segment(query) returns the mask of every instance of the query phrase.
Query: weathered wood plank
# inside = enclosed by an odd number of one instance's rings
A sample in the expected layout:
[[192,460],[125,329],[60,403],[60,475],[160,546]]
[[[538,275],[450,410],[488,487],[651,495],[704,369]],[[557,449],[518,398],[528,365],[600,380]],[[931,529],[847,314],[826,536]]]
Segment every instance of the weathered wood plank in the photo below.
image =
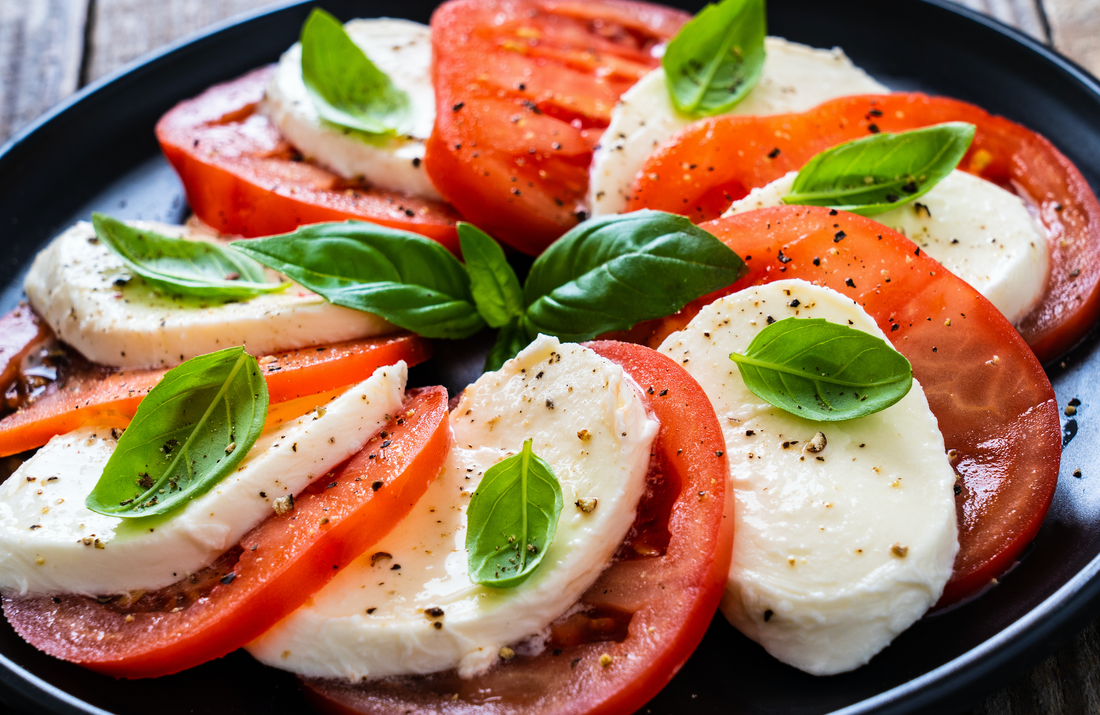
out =
[[78,88],[84,42],[84,29],[89,0],[44,0],[22,1],[0,1],[0,144],[15,131]]
[[1100,76],[1100,3],[1095,0],[1042,0],[1050,28],[1053,46],[1067,56],[1079,63],[1095,75]]
[[[991,16],[1044,42],[1049,42],[1038,0],[955,0],[960,4]],[[1095,5],[1095,0],[1084,0]]]
[[95,0],[91,17],[89,63],[84,74],[88,80],[96,79],[137,57],[170,41],[228,17],[269,3],[269,0],[139,0]]

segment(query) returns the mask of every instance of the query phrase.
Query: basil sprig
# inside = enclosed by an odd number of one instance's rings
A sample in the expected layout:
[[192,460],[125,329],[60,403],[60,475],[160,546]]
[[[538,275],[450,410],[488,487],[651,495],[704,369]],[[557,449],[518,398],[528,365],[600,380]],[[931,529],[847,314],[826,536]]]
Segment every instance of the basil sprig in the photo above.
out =
[[207,242],[173,238],[135,227],[100,213],[93,213],[92,222],[97,238],[123,261],[127,268],[159,291],[171,294],[191,295],[209,299],[247,299],[262,294],[284,290],[290,283],[269,283],[262,265],[230,249]]
[[471,291],[478,311],[490,327],[502,328],[524,312],[523,291],[514,270],[508,263],[503,250],[490,236],[471,224],[462,222],[457,227],[461,251],[471,283]]
[[682,28],[669,44],[662,59],[668,89],[675,108],[689,117],[713,116],[727,112],[745,97],[760,80],[765,60],[766,17],[764,0],[722,0],[706,7]]
[[737,365],[746,387],[763,400],[790,413],[810,420],[825,421],[847,420],[872,414],[895,404],[907,394],[912,384],[912,369],[908,360],[884,340],[851,327],[819,319],[788,318],[768,325],[754,337],[744,354],[732,353],[730,357]]
[[315,8],[303,26],[300,38],[302,52],[301,63],[303,80],[315,108],[322,119],[335,124],[371,134],[392,134],[405,132],[411,117],[411,103],[407,93],[395,86],[389,77],[375,65],[349,36],[342,24],[329,13]]
[[561,487],[550,465],[532,452],[532,439],[526,439],[520,453],[507,458],[488,469],[471,498],[467,510],[467,531],[465,545],[468,552],[468,567],[471,581],[496,588],[512,588],[526,580],[540,563],[555,534],[563,503]]
[[378,315],[398,326],[432,338],[464,338],[483,328],[485,323],[474,304],[469,275],[453,255],[439,243],[413,233],[368,223],[351,222],[305,225],[292,233],[236,242],[232,246],[324,297],[331,303]]
[[141,402],[132,421],[121,437],[99,480],[85,502],[91,511],[115,517],[145,517],[165,514],[182,507],[211,488],[235,470],[262,432],[269,406],[268,388],[256,359],[237,346],[192,359],[169,371]]
[[954,170],[969,148],[976,131],[975,125],[961,122],[951,122],[896,134],[887,133],[875,134],[837,146],[817,154],[799,171],[791,191],[783,200],[787,204],[828,206],[867,216],[887,211],[919,198]]

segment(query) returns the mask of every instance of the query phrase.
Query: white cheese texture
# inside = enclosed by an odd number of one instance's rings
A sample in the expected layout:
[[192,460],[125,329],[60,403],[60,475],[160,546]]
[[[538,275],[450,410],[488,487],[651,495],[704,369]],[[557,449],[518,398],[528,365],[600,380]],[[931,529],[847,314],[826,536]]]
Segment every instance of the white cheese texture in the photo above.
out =
[[401,19],[355,19],[344,25],[347,33],[377,67],[389,76],[394,85],[408,94],[412,109],[412,121],[405,135],[397,137],[374,136],[327,122],[320,117],[305,86],[301,68],[301,46],[297,43],[284,53],[270,82],[261,109],[302,155],[347,179],[362,179],[374,186],[441,200],[441,196],[431,183],[422,163],[425,145],[435,121],[435,96],[431,78],[431,36],[429,26]]
[[[935,418],[918,382],[900,402],[876,414],[842,422],[814,422],[792,415],[763,401],[746,388],[729,353],[744,353],[754,336],[767,325],[767,318],[824,318],[886,339],[874,322],[858,305],[840,293],[801,281],[779,281],[730,295],[705,307],[684,330],[670,335],[659,349],[690,372],[704,388],[720,420],[727,446],[734,497],[735,538],[733,562],[721,609],[730,622],[780,660],[815,675],[837,674],[865,664],[937,601],[950,575],[958,546],[953,474]],[[820,430],[828,443],[817,453],[804,449]]]
[[[1025,317],[1043,296],[1050,268],[1050,249],[1043,230],[1037,224],[1019,197],[991,182],[959,170],[954,170],[922,197],[913,202],[870,218],[908,237],[949,270],[981,293],[1013,324]],[[724,216],[783,205],[783,197],[790,193],[798,172],[792,172],[756,190],[734,203]]]
[[[629,193],[637,174],[654,151],[695,119],[680,114],[673,105],[667,89],[664,70],[659,67],[649,73],[623,95],[613,112],[608,126],[595,153],[590,171],[589,205],[592,216],[626,211]],[[737,115],[769,115],[806,111],[828,100],[849,95],[887,93],[888,89],[854,65],[838,47],[831,50],[817,49],[769,36],[765,41],[766,57],[761,80],[728,114]]]
[[[36,256],[23,285],[32,309],[47,322],[61,340],[76,348],[91,361],[105,366],[133,368],[174,366],[196,356],[239,345],[256,355],[369,337],[394,331],[393,326],[377,316],[333,305],[323,298],[296,285],[278,293],[262,295],[240,302],[207,301],[191,296],[162,295],[138,277],[132,275],[120,258],[98,240],[91,224],[82,221],[61,234]],[[216,241],[209,234],[191,231],[185,227],[134,221],[132,225],[172,237]]]
[[263,434],[233,474],[168,518],[122,519],[98,514],[84,507],[85,499],[95,486],[118,441],[110,427],[85,426],[69,434],[55,437],[0,486],[0,591],[22,593],[75,593],[87,595],[108,595],[166,587],[209,565],[273,512],[273,500],[298,492],[360,450],[402,405],[407,370],[404,362],[377,369],[373,375],[325,406]]
[[[482,671],[498,660],[501,647],[543,634],[552,621],[572,607],[605,567],[632,525],[644,488],[657,424],[648,414],[636,386],[618,366],[577,345],[542,336],[499,371],[485,374],[465,391],[451,415],[454,443],[441,475],[401,524],[377,545],[345,569],[305,605],[246,647],[261,662],[309,676],[357,679],[437,672],[457,667],[464,677]],[[561,485],[564,505],[555,536],[540,565],[521,586],[496,590],[470,581],[465,545],[467,504],[486,469],[519,450],[527,438],[533,439],[533,452],[550,463]],[[596,508],[585,513],[575,503],[580,499],[596,499]],[[440,608],[444,614],[434,618],[425,610]]]

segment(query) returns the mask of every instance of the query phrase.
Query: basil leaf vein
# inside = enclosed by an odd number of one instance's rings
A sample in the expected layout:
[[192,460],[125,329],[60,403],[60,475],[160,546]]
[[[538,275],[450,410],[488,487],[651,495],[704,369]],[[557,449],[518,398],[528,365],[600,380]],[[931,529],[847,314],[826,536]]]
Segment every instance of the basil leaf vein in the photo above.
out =
[[532,439],[526,439],[520,453],[507,458],[488,469],[471,498],[467,510],[467,531],[465,545],[468,552],[468,564],[471,581],[496,588],[513,588],[527,579],[541,562],[554,537],[563,504],[561,487],[550,465],[532,452]]
[[350,221],[345,223],[315,224],[301,227],[293,233],[234,242],[232,246],[263,264],[280,272],[334,304],[378,315],[396,325],[431,338],[464,338],[480,330],[485,324],[474,303],[468,274],[456,258],[439,243],[412,233],[368,223]]
[[389,77],[374,64],[350,37],[341,23],[329,13],[315,8],[303,26],[300,39],[302,54],[301,64],[304,83],[320,118],[332,123],[371,134],[393,134],[405,132],[412,115],[411,103],[407,93],[395,86]]
[[91,511],[115,517],[143,517],[162,515],[178,509],[208,491],[237,468],[262,432],[269,406],[268,387],[256,360],[241,347],[233,347],[192,359],[169,371],[141,402],[132,421],[119,440],[97,484],[85,501]]
[[668,89],[674,105],[679,112],[692,117],[714,116],[728,111],[745,97],[762,77],[765,58],[766,17],[764,0],[723,0],[706,7],[682,28],[669,44],[662,59]]
[[104,214],[93,213],[92,222],[98,239],[121,260],[130,271],[161,292],[190,295],[213,299],[248,299],[261,294],[281,291],[291,284],[268,282],[263,266],[247,257],[229,249],[209,242],[174,238],[134,227]]
[[470,278],[472,295],[478,311],[491,328],[501,328],[524,311],[523,292],[515,272],[508,263],[503,250],[495,240],[472,224],[459,221],[457,228],[463,259]]
[[736,363],[746,387],[765,402],[803,418],[820,421],[840,421],[866,416],[887,408],[902,399],[912,387],[912,369],[908,360],[884,340],[854,328],[820,319],[787,318],[767,326],[754,337],[744,354],[732,353],[729,358]]
[[923,196],[952,171],[967,152],[976,131],[975,125],[960,122],[951,122],[895,134],[889,133],[875,134],[837,146],[817,154],[799,171],[791,191],[783,200],[788,204],[828,206],[868,216],[888,211]]

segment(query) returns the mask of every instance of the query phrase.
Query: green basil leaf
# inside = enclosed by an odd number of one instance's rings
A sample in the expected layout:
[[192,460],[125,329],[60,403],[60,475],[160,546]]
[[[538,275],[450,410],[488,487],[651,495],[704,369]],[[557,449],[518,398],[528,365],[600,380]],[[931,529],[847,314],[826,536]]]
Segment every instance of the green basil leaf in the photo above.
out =
[[335,124],[372,134],[403,133],[410,120],[412,111],[409,96],[394,84],[386,74],[376,67],[348,35],[342,24],[328,12],[314,8],[302,29],[301,36],[303,80],[318,113],[322,119]]
[[530,338],[542,333],[577,342],[594,338],[601,333],[627,329],[641,321],[673,314],[692,300],[733,283],[746,271],[743,261],[722,242],[684,217],[659,211],[643,210],[625,214],[597,217],[579,224],[554,243],[534,262],[525,284],[526,313],[523,320]]
[[263,266],[248,258],[224,247],[206,242],[173,238],[134,227],[103,214],[93,213],[92,222],[98,239],[122,260],[128,269],[159,291],[175,294],[193,295],[213,299],[246,299],[265,293],[283,291],[290,283],[268,283]]
[[895,134],[875,134],[837,146],[817,154],[799,171],[790,194],[783,199],[786,204],[828,206],[867,216],[888,211],[918,198],[926,193],[953,170],[966,153],[975,134],[975,125],[960,122],[952,122]]
[[768,325],[755,336],[744,354],[732,353],[729,358],[736,362],[745,385],[756,395],[770,404],[798,416],[817,421],[841,421],[869,415],[895,404],[907,394],[912,384],[912,370],[909,361],[884,340],[853,328],[819,319],[788,318]]
[[466,544],[470,577],[473,582],[499,588],[514,587],[525,581],[539,564],[553,539],[563,504],[561,487],[550,465],[532,452],[532,439],[527,439],[520,453],[507,458],[488,469],[471,498],[467,510],[467,525]]
[[486,372],[498,370],[503,366],[505,362],[513,357],[530,344],[531,340],[520,317],[516,317],[501,328],[487,356],[484,368]]
[[462,338],[477,332],[485,325],[474,304],[468,275],[460,262],[439,243],[415,234],[368,223],[351,222],[305,225],[292,233],[234,242],[232,246],[322,296],[334,304],[376,314],[398,326],[431,338]]
[[457,228],[462,254],[471,283],[471,291],[477,309],[488,325],[493,328],[500,328],[522,313],[524,308],[522,289],[514,270],[508,263],[503,250],[495,240],[472,224],[459,221]]
[[668,89],[674,105],[679,112],[691,117],[713,116],[727,112],[745,97],[760,80],[765,60],[766,17],[764,0],[722,0],[706,7],[682,28],[669,44],[662,59]]
[[260,436],[267,416],[269,400],[267,385],[256,359],[237,346],[192,359],[169,371],[141,402],[132,421],[119,440],[86,504],[90,510],[113,517],[145,517],[173,512],[203,494],[233,472]]

